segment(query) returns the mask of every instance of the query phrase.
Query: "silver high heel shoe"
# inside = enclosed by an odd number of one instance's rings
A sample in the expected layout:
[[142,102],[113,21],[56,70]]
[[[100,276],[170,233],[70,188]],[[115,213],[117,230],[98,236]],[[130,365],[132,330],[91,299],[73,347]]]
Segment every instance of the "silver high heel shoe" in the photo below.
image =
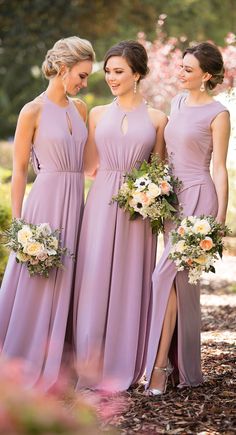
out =
[[173,367],[169,364],[164,368],[158,367],[154,367],[153,371],[154,370],[157,370],[163,372],[165,375],[165,381],[163,390],[155,388],[148,388],[146,392],[148,396],[154,396],[161,395],[165,394],[167,386],[168,381],[168,377],[171,376],[172,385],[174,386],[175,385],[173,375]]

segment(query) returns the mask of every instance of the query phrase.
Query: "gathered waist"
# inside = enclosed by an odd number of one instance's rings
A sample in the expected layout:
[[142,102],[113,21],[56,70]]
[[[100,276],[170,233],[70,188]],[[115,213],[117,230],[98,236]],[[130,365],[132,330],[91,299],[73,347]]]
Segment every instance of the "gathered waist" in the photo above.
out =
[[100,168],[99,167],[98,172],[110,172],[125,173],[129,172],[134,168],[127,168],[123,169],[117,168]]
[[65,170],[61,169],[63,170],[57,169],[40,169],[38,173],[36,174],[38,175],[43,174],[54,173],[63,174],[67,173],[72,174],[83,174],[83,171],[81,170]]

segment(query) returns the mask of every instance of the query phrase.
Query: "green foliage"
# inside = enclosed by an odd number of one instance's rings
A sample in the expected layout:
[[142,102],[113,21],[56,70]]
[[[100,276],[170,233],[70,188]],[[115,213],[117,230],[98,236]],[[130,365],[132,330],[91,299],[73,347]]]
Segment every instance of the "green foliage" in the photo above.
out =
[[[196,0],[135,0],[121,0],[115,3],[108,0],[56,0],[52,2],[48,0],[0,0],[0,78],[1,82],[0,99],[0,129],[2,137],[13,136],[18,114],[23,105],[45,89],[47,83],[40,75],[40,68],[47,50],[60,38],[78,34],[82,37],[89,39],[94,45],[98,61],[102,59],[106,50],[113,44],[123,39],[136,39],[138,31],[144,31],[147,35],[147,40],[155,40],[156,22],[160,14],[168,14],[164,30],[171,36],[180,36],[185,35],[189,41],[210,39],[221,45],[226,34],[235,28],[236,11],[234,7],[234,0],[214,0],[207,2]],[[89,85],[89,94],[94,93],[99,98],[92,101],[96,104],[104,104],[107,100],[109,92],[104,84],[103,75],[91,77]]]
[[[0,204],[0,231],[3,231],[7,229],[7,228],[10,224],[11,218],[11,214],[10,209],[8,206]],[[1,281],[3,276],[7,261],[8,257],[8,252],[4,246],[0,243],[0,283]]]
[[236,169],[231,167],[228,171],[229,175],[229,201],[228,208],[226,224],[230,227],[232,231],[232,235],[236,237],[236,221],[235,217],[236,213]]
[[12,174],[11,170],[3,168],[0,165],[0,183],[7,183],[11,180],[11,176]]

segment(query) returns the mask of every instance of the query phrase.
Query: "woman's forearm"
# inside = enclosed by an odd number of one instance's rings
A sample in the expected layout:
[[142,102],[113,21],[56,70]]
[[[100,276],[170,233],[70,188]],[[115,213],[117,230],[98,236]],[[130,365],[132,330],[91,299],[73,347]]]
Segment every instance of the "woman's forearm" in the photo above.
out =
[[226,218],[227,207],[228,203],[228,176],[226,167],[221,167],[223,168],[217,168],[214,172],[216,173],[213,173],[213,178],[216,190],[218,201],[218,207],[217,220],[220,222],[224,223]]
[[19,218],[21,217],[22,209],[22,205],[25,191],[27,180],[27,171],[14,172],[13,170],[11,189],[11,197],[12,213],[12,217],[15,218]]

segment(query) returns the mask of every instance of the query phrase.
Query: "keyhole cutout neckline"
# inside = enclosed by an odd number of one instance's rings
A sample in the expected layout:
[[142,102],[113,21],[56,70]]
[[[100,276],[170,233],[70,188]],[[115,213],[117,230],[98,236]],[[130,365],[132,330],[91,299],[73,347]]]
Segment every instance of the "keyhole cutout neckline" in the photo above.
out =
[[128,109],[121,106],[118,101],[117,98],[113,100],[116,105],[123,113],[128,114],[133,112],[139,109],[144,105],[147,105],[147,102],[144,100],[143,100],[136,106],[132,108]]

